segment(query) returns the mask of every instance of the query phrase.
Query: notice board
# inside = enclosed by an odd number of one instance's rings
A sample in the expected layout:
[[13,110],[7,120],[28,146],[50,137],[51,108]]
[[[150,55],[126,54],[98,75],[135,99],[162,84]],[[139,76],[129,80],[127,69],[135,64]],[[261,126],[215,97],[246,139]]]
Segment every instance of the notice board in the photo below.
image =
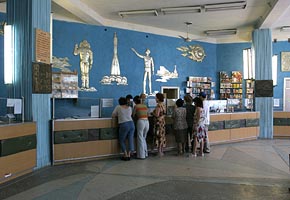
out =
[[52,75],[51,64],[41,63],[33,63],[32,72],[32,93],[35,93],[48,94],[52,93]]

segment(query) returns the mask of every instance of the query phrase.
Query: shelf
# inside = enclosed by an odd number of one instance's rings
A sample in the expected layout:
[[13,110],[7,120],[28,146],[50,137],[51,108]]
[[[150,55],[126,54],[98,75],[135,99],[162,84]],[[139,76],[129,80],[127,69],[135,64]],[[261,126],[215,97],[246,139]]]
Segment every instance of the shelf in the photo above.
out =
[[76,72],[53,72],[52,75],[52,97],[57,98],[78,98],[78,76]]
[[212,83],[211,82],[212,78],[210,77],[199,77],[189,76],[187,81],[186,84],[186,93],[189,94],[193,97],[197,96],[200,92],[205,92],[209,97],[211,94],[211,88]]
[[[219,73],[220,79],[220,99],[227,99],[232,101],[230,102],[235,102],[235,109],[241,109],[242,107],[243,90],[242,73],[238,71],[233,71],[229,73],[225,72],[226,71],[222,71]],[[237,103],[236,102],[235,99],[239,102],[240,103]]]

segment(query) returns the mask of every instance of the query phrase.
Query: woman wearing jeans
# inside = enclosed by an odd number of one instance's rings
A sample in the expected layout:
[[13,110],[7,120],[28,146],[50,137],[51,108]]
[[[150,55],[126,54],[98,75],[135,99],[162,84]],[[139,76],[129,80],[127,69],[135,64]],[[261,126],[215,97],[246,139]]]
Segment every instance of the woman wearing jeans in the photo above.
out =
[[137,158],[142,159],[144,159],[149,156],[148,155],[147,144],[146,140],[147,134],[149,130],[148,111],[148,109],[146,105],[142,103],[141,104],[141,99],[139,96],[135,96],[133,99],[133,100],[136,105],[134,106],[133,113],[133,117],[136,117],[137,121],[136,125],[137,129]]
[[[127,101],[125,97],[120,97],[118,101],[119,101],[119,105],[115,107],[115,108],[112,114],[112,118],[117,117],[119,126],[119,141],[122,151],[124,155],[121,159],[126,161],[130,160],[131,152],[135,151],[134,150],[134,135],[135,127],[134,123],[132,119],[132,109],[131,107],[127,105]],[[127,149],[125,141],[128,136],[128,141],[129,147],[127,151]]]

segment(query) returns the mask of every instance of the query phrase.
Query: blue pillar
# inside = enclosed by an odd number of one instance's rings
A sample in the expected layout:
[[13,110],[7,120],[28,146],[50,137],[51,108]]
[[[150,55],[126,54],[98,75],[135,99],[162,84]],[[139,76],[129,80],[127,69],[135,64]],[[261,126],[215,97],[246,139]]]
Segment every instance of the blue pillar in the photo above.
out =
[[[271,31],[268,29],[258,29],[253,32],[253,44],[255,52],[255,80],[272,80],[272,40]],[[273,137],[273,97],[256,97],[255,100],[255,109],[260,112],[260,131],[259,138],[272,139]]]
[[13,91],[15,97],[24,97],[24,117],[25,121],[35,121],[37,124],[37,169],[49,165],[50,165],[50,131],[49,124],[51,113],[50,98],[50,94],[32,94],[32,64],[35,60],[35,29],[37,28],[49,33],[50,31],[51,0],[7,0],[7,23],[14,26],[14,41],[15,63],[14,70],[15,68]]

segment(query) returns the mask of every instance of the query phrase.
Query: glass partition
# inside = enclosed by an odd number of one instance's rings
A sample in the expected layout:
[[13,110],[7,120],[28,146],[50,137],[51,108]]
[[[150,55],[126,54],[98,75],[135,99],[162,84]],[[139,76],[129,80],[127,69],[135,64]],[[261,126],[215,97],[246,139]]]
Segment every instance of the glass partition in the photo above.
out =
[[70,98],[53,98],[51,99],[52,103],[52,119],[76,119],[97,118],[110,118],[114,109],[118,105],[118,99],[114,98],[83,98],[79,97],[74,99]]
[[[98,118],[111,118],[114,108],[119,105],[118,100],[120,98],[84,98],[80,97],[75,99],[69,98],[51,98],[52,104],[51,102],[52,108],[52,119],[75,119]],[[145,103],[148,107],[149,114],[154,110],[156,106],[156,102],[155,97],[147,97]]]

